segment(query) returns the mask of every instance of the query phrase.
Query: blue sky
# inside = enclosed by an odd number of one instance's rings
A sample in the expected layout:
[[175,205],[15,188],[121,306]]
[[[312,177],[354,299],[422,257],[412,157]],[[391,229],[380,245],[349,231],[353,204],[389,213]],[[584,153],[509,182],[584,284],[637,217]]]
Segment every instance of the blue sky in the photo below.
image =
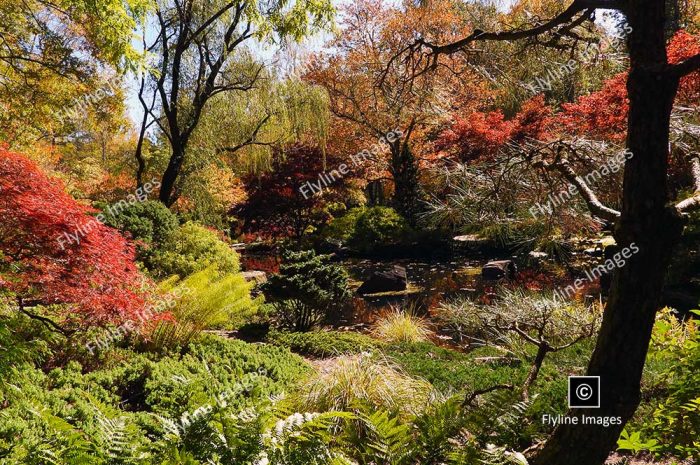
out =
[[[142,108],[138,100],[138,82],[132,75],[127,81],[127,112],[136,127],[139,124],[143,116]],[[325,43],[331,37],[329,32],[317,34],[314,36],[293,47],[302,52],[314,52],[322,49]],[[268,47],[266,51],[259,47],[256,53],[261,59],[267,62],[271,62],[275,61],[277,49]],[[500,10],[507,11],[516,0],[478,0],[476,1],[492,2],[496,4]],[[607,29],[612,29],[614,25],[610,19],[603,14],[598,14],[597,22],[601,24]],[[332,0],[337,8],[353,0]],[[386,3],[392,5],[399,5],[402,0],[385,0]],[[139,49],[141,49],[141,38],[137,37],[134,44]],[[154,32],[154,28],[148,28],[147,34],[151,36]]]

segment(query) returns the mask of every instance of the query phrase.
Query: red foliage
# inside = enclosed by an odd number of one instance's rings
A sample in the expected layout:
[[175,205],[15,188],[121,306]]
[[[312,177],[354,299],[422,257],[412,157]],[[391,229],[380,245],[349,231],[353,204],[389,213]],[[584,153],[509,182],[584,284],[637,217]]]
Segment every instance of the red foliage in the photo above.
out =
[[[668,62],[675,64],[681,62],[695,55],[700,54],[700,36],[693,35],[685,31],[679,31],[670,42],[667,48]],[[676,102],[683,105],[697,105],[700,100],[700,71],[697,71],[685,77],[681,81]]]
[[[347,176],[354,174],[349,171],[345,177],[338,171],[340,164],[338,160],[329,155],[324,169],[322,151],[318,148],[301,144],[297,144],[275,151],[272,169],[258,176],[249,176],[243,179],[248,195],[247,201],[242,205],[231,212],[243,221],[242,233],[254,232],[266,237],[301,237],[309,226],[318,226],[330,218],[322,211],[327,202],[335,197],[337,190],[343,186]],[[354,168],[349,161],[345,167],[351,172]]]
[[438,150],[445,150],[460,161],[464,162],[492,157],[510,139],[513,128],[513,122],[505,120],[504,114],[499,111],[491,112],[473,112],[466,117],[456,116],[453,124],[439,135],[435,145]]
[[78,203],[66,193],[62,183],[45,175],[34,162],[21,155],[0,148],[0,275],[0,283],[26,303],[66,305],[66,322],[89,324],[117,323],[136,318],[145,303],[139,288],[143,280],[134,262],[134,247],[118,231],[104,225],[91,215],[89,208]]
[[281,262],[281,258],[276,255],[267,255],[263,256],[255,255],[247,255],[243,254],[240,258],[241,266],[243,270],[248,271],[252,270],[263,271],[267,273],[279,273],[279,266]]
[[527,138],[542,140],[549,137],[549,126],[551,122],[551,109],[545,105],[543,94],[526,101],[523,105],[520,112],[511,120],[506,120],[504,116],[500,111],[486,112],[473,112],[466,118],[457,116],[453,124],[439,135],[436,141],[436,148],[447,152],[462,162],[489,158],[493,156],[508,142],[520,143]]
[[563,111],[559,114],[557,119],[563,130],[571,133],[584,135],[605,140],[618,141],[624,140],[626,136],[629,102],[626,88],[627,72],[623,72],[606,81],[600,90],[579,98],[576,102],[562,105]]
[[552,117],[552,110],[545,102],[544,95],[540,94],[523,103],[519,112],[515,117],[513,121],[513,130],[510,138],[515,142],[520,142],[527,138],[539,140],[547,140],[550,136]]
[[[626,136],[627,115],[629,106],[626,85],[628,72],[623,72],[606,81],[600,90],[579,98],[577,102],[563,105],[563,111],[558,116],[558,120],[564,130],[579,134],[584,134],[594,137],[615,141],[623,141]],[[671,40],[667,48],[668,59],[670,63],[677,63],[700,53],[700,37],[680,30]],[[695,72],[682,79],[677,96],[677,103],[687,105],[691,104],[696,105],[700,97],[700,72]]]

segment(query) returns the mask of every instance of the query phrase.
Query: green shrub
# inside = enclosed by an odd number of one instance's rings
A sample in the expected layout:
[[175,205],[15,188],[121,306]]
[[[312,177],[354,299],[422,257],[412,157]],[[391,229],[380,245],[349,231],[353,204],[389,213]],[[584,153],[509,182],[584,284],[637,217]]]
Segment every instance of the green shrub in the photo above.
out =
[[[83,374],[83,367],[74,362],[46,373],[26,365],[12,372],[13,385],[4,390],[0,385],[0,461],[7,465],[84,464],[153,465],[191,463],[204,463],[218,456],[222,460],[211,463],[253,463],[252,457],[244,461],[239,459],[256,454],[265,425],[249,419],[242,412],[248,408],[267,408],[268,398],[286,390],[310,369],[301,358],[282,348],[256,345],[210,336],[191,344],[183,354],[174,354],[154,360],[152,356],[119,349],[113,351],[100,370]],[[226,434],[230,442],[221,443],[221,434]],[[188,456],[190,461],[179,461]]]
[[174,306],[170,310],[174,319],[161,321],[151,335],[149,344],[156,349],[182,347],[204,330],[223,327],[234,328],[246,323],[257,311],[262,299],[253,300],[250,295],[250,291],[254,284],[246,282],[241,274],[223,274],[212,267],[192,274],[183,280],[172,278],[161,284],[162,292],[174,296]]
[[107,225],[129,233],[133,239],[157,247],[163,243],[179,226],[178,218],[162,202],[149,200],[148,201],[124,204],[118,203],[106,206],[102,209]]
[[412,235],[412,230],[406,220],[394,210],[389,207],[382,207],[378,206],[366,209],[357,216],[355,227],[349,238],[349,244],[353,247],[364,252],[369,252],[380,246],[401,243],[405,242]]
[[157,276],[164,277],[175,275],[183,277],[213,266],[223,273],[237,273],[239,269],[239,258],[236,252],[214,232],[204,227],[191,222],[188,222],[170,235],[163,245],[153,256],[150,267]]
[[149,375],[144,381],[145,401],[151,411],[165,415],[171,418],[179,418],[186,412],[192,412],[203,405],[217,402],[219,396],[226,391],[244,389],[235,396],[230,396],[226,398],[228,404],[241,408],[253,406],[258,402],[273,394],[278,394],[290,386],[308,372],[308,368],[301,358],[290,353],[287,349],[266,345],[254,345],[236,340],[228,340],[214,336],[208,336],[189,345],[186,355],[166,357],[152,364],[149,371]]
[[653,380],[653,390],[663,392],[663,397],[654,399],[652,409],[646,409],[639,428],[623,437],[621,447],[652,451],[661,456],[671,454],[682,459],[700,459],[700,444],[697,440],[700,436],[700,329],[696,320],[680,323],[670,311],[662,312],[655,325],[647,364],[661,367]]
[[438,389],[445,392],[454,391],[472,391],[486,388],[498,384],[510,384],[525,377],[527,370],[516,361],[512,363],[504,361],[503,363],[483,363],[474,360],[480,357],[497,357],[504,354],[490,349],[479,349],[468,354],[437,346],[428,342],[404,343],[389,346],[385,351],[386,355],[398,363],[409,375],[425,379],[430,382]]
[[[58,339],[58,335],[52,333],[38,321],[30,319],[18,312],[4,297],[0,294],[0,373],[7,373],[18,367],[31,362],[41,363],[49,353],[48,342],[51,338]],[[0,379],[0,392],[3,384],[9,381],[3,375]]]
[[342,266],[330,263],[329,256],[317,255],[312,251],[297,252],[287,251],[283,255],[283,260],[278,273],[272,275],[262,288],[268,301],[274,306],[276,320],[280,326],[297,331],[306,331],[323,322],[335,311],[341,310],[351,296],[348,286],[348,274]]
[[347,244],[354,249],[363,252],[371,252],[381,246],[405,243],[415,234],[406,220],[393,209],[389,207],[376,206],[377,207],[362,207],[350,209],[344,216],[333,219],[325,228],[322,235],[327,238],[339,240]]
[[367,209],[363,207],[359,207],[348,210],[345,215],[334,218],[324,229],[322,235],[327,238],[339,240],[345,243],[349,240],[355,229],[358,219]]
[[325,331],[313,331],[304,333],[271,331],[266,338],[268,343],[289,348],[293,352],[303,355],[323,358],[346,354],[354,354],[374,350],[381,346],[380,342],[366,335],[353,332]]

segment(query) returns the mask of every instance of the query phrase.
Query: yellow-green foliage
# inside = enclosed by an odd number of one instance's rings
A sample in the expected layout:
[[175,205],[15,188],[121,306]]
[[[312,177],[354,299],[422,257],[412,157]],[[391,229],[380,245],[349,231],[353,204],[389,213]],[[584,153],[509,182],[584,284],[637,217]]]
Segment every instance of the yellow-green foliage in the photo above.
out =
[[210,267],[216,267],[220,272],[235,273],[239,271],[239,258],[237,253],[213,231],[193,222],[188,222],[169,235],[167,239],[153,255],[149,262],[149,267],[157,277],[166,277],[174,275],[184,277]]
[[424,320],[408,312],[404,312],[395,308],[394,310],[384,316],[375,324],[372,334],[379,339],[388,343],[414,343],[427,341],[432,333]]
[[410,377],[389,361],[364,354],[359,356],[342,356],[334,360],[329,368],[321,369],[316,376],[308,380],[305,385],[300,387],[296,399],[292,399],[293,403],[299,403],[298,407],[306,411],[340,411],[355,410],[370,411],[378,409],[412,415],[419,413],[428,405],[433,389],[430,383]]
[[151,343],[156,348],[184,346],[195,336],[205,329],[240,326],[256,313],[262,299],[251,299],[250,290],[253,284],[246,282],[240,273],[222,273],[211,267],[195,273],[180,281],[176,277],[165,281],[161,286],[163,291],[178,296],[172,309],[174,321],[162,321],[152,334]]

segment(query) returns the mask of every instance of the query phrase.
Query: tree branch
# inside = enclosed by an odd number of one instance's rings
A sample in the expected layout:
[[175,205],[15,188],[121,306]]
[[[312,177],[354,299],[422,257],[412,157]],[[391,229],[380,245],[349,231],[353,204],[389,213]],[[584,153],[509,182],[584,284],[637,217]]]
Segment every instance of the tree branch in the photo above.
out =
[[475,399],[479,396],[498,390],[512,390],[514,385],[506,384],[499,384],[483,389],[475,391],[468,396],[467,396],[462,404],[464,406],[468,406],[472,404]]
[[693,72],[700,70],[700,53],[690,58],[674,65],[670,65],[669,70],[672,75],[677,78],[681,78]]
[[30,312],[26,308],[25,302],[20,298],[18,298],[18,307],[19,311],[28,317],[35,320],[39,321],[44,325],[50,330],[58,332],[65,336],[71,335],[75,331],[70,331],[62,327],[49,318]]
[[695,191],[693,196],[676,204],[676,209],[681,213],[687,213],[700,208],[700,155],[695,155],[691,161],[691,167],[694,183]]
[[589,209],[595,216],[614,223],[620,218],[620,212],[606,206],[599,200],[594,192],[586,183],[584,179],[577,175],[566,160],[560,160],[551,164],[543,160],[532,164],[535,166],[540,166],[546,169],[559,171],[565,179],[575,186],[577,190],[586,203]]
[[216,150],[219,153],[226,152],[230,153],[234,153],[246,146],[251,145],[272,145],[267,143],[257,141],[257,136],[259,132],[272,115],[268,114],[261,120],[260,120],[251,134],[245,141],[241,143],[231,147],[222,147]]

